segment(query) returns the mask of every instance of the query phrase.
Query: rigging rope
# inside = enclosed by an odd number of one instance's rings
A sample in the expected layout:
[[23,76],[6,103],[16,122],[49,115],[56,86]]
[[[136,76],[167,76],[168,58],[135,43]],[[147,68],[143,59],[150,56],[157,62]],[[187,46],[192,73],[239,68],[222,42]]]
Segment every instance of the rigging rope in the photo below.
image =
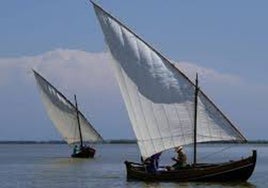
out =
[[222,149],[218,151],[216,151],[214,152],[199,158],[200,159],[206,159],[213,155],[221,153],[227,150],[228,149],[233,148],[231,147],[235,147],[232,145],[228,145],[230,146],[225,147]]

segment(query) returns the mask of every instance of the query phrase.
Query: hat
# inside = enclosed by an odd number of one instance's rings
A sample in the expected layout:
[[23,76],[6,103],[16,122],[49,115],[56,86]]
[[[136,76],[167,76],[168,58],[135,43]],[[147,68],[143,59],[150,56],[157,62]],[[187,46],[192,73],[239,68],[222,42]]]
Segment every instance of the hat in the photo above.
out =
[[179,147],[175,148],[175,151],[178,152],[182,150],[184,148],[181,146],[177,146]]

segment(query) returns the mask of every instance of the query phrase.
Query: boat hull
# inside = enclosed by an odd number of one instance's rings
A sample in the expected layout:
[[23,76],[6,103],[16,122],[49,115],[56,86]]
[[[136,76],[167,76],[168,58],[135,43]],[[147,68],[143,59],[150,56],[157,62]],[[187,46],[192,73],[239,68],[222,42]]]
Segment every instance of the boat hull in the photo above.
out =
[[94,158],[95,153],[95,149],[94,149],[90,147],[86,147],[82,148],[79,152],[75,153],[74,152],[71,156],[74,158]]
[[162,171],[158,171],[155,173],[148,173],[145,169],[143,165],[141,164],[125,161],[127,172],[127,180],[129,181],[133,180],[148,181],[162,181],[173,182],[200,181],[200,182],[204,181],[225,182],[242,181],[246,181],[251,175],[254,169],[256,161],[257,153],[254,149],[253,155],[247,158],[236,161],[231,161],[223,163],[217,164],[198,164],[194,166],[189,166],[178,170]]

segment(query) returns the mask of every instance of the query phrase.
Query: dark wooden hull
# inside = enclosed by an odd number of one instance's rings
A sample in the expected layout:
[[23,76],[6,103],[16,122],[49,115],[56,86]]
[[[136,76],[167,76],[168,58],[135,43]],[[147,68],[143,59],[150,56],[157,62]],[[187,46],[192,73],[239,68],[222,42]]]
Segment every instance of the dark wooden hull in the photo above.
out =
[[85,147],[82,149],[77,153],[73,153],[71,156],[74,158],[93,158],[95,154],[95,149],[89,147]]
[[231,161],[223,163],[217,164],[198,164],[195,166],[190,166],[182,168],[178,170],[162,171],[158,171],[155,173],[148,173],[145,169],[143,165],[141,164],[125,161],[127,172],[127,180],[129,181],[133,180],[146,181],[158,181],[175,182],[198,181],[202,182],[203,181],[221,182],[245,181],[250,177],[254,169],[256,161],[257,154],[256,150],[253,150],[253,155],[247,158],[236,161]]

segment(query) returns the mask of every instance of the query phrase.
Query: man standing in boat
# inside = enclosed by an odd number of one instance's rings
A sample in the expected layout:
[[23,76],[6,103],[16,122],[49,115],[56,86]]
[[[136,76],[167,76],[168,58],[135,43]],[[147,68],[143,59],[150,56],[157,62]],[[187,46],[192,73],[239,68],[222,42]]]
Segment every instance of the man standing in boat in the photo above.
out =
[[157,153],[151,156],[152,162],[153,162],[156,169],[156,171],[159,167],[159,160],[161,153],[160,151],[159,153]]
[[78,153],[80,149],[79,149],[77,145],[75,145],[73,149],[73,154],[74,154]]
[[159,158],[161,154],[161,152],[157,153],[148,158],[144,161],[143,160],[141,156],[141,159],[142,161],[147,171],[147,172],[152,173],[156,173],[159,167]]

